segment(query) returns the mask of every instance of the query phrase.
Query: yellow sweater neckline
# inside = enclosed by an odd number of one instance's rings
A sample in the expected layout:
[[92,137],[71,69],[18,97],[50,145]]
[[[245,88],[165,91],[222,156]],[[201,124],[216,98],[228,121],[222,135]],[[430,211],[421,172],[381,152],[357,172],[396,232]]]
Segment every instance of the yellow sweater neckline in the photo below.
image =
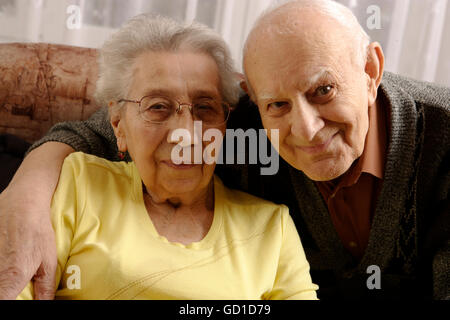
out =
[[224,208],[223,203],[223,199],[225,195],[223,183],[218,176],[214,175],[214,214],[213,221],[209,230],[204,238],[197,242],[193,242],[187,245],[177,242],[171,242],[165,237],[160,235],[157,231],[145,206],[143,192],[142,181],[138,170],[133,161],[129,163],[129,173],[132,178],[132,184],[131,188],[132,192],[132,199],[137,202],[139,209],[138,215],[143,225],[149,230],[149,234],[156,239],[169,245],[173,245],[184,249],[203,250],[212,247],[218,235],[221,231],[223,220],[223,212]]

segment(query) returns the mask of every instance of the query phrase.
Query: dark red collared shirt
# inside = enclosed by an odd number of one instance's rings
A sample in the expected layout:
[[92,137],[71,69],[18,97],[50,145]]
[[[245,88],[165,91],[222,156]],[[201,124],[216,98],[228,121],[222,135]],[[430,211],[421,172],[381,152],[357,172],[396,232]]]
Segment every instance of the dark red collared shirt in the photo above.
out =
[[327,205],[332,221],[339,236],[345,248],[354,256],[358,259],[361,259],[367,246],[369,238],[371,224],[375,209],[376,202],[383,182],[387,135],[386,132],[386,118],[382,109],[378,106],[369,108],[369,127],[365,142],[364,151],[360,158],[354,162],[350,169],[343,175],[335,180],[324,182],[315,182]]

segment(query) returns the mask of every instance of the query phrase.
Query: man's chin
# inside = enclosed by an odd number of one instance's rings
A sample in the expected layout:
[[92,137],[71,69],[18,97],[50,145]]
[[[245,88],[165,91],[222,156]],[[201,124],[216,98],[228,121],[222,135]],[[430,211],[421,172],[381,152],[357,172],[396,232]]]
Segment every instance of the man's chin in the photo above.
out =
[[338,164],[330,159],[321,163],[316,163],[309,166],[305,169],[305,165],[303,168],[296,168],[301,171],[311,180],[321,182],[334,180],[344,174],[351,167],[351,162],[349,165],[342,163]]
[[304,172],[306,176],[310,179],[314,181],[320,182],[324,182],[333,180],[337,178],[343,174],[335,174],[323,175],[314,173],[312,174]]

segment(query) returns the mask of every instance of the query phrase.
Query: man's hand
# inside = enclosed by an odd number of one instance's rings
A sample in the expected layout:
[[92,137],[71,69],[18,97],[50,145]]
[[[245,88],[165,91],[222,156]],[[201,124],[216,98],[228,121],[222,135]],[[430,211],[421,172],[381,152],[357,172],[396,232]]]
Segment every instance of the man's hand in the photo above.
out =
[[0,195],[0,299],[15,299],[31,279],[34,281],[34,299],[53,299],[56,285],[55,280],[55,274],[57,263],[57,257],[54,233],[51,223],[50,213],[51,199],[56,188],[64,159],[75,150],[66,144],[57,142],[48,142],[34,150],[26,157],[7,188]]
[[50,206],[46,212],[36,212],[37,207],[33,208],[34,201],[28,199],[34,196],[27,194],[27,190],[6,190],[0,196],[0,299],[15,299],[32,278],[34,282],[35,299],[53,299],[55,290],[55,273],[57,264],[54,234],[50,219]]

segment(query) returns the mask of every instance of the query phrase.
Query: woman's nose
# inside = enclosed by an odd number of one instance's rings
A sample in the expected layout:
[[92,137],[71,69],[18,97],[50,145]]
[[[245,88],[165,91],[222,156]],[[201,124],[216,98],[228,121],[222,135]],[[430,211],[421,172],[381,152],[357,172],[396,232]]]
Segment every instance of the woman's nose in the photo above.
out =
[[168,138],[168,142],[171,143],[178,144],[183,147],[187,147],[201,143],[202,125],[201,121],[195,121],[193,116],[191,110],[188,105],[181,105],[181,111],[174,113],[173,118],[169,125],[170,127]]

